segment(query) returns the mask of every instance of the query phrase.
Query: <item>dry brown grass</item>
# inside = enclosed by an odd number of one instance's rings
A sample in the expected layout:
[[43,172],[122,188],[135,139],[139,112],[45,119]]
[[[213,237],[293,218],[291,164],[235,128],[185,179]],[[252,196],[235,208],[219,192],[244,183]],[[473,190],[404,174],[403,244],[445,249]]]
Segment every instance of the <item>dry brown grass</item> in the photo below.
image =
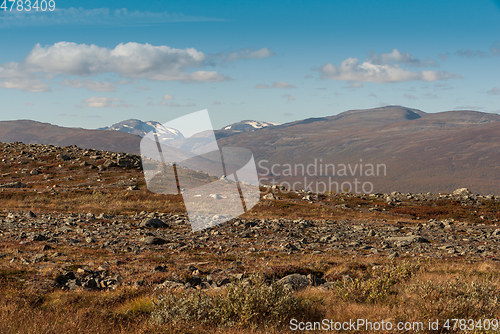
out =
[[[288,313],[281,314],[285,320],[282,325],[262,318],[243,317],[251,308],[262,304],[257,297],[262,286],[246,290],[237,287],[230,301],[226,290],[212,291],[207,295],[213,296],[212,303],[229,314],[242,316],[238,326],[231,326],[230,322],[223,326],[221,322],[204,320],[205,312],[196,313],[197,307],[201,307],[194,291],[187,293],[178,290],[173,300],[184,300],[185,307],[190,308],[201,318],[196,320],[160,323],[151,322],[151,313],[157,311],[159,306],[154,305],[155,296],[149,288],[138,289],[123,287],[116,290],[99,292],[83,291],[72,292],[50,289],[42,292],[28,288],[19,282],[19,278],[29,279],[31,273],[19,269],[3,270],[0,276],[0,333],[64,333],[68,332],[89,333],[287,333],[291,316],[303,321],[327,319],[338,321],[348,321],[352,319],[367,319],[371,321],[390,321],[395,324],[400,321],[425,322],[429,319],[441,319],[442,324],[448,317],[470,319],[498,318],[500,314],[500,267],[498,263],[488,261],[471,263],[428,260],[416,264],[404,260],[393,262],[383,259],[336,257],[311,262],[306,259],[290,260],[291,265],[299,271],[313,270],[319,275],[324,272],[348,273],[352,277],[344,280],[339,276],[336,287],[329,291],[309,288],[281,298],[294,298],[282,305]],[[293,300],[301,301],[307,308],[296,314],[287,306],[296,307]],[[246,294],[251,292],[253,297],[246,299]]]

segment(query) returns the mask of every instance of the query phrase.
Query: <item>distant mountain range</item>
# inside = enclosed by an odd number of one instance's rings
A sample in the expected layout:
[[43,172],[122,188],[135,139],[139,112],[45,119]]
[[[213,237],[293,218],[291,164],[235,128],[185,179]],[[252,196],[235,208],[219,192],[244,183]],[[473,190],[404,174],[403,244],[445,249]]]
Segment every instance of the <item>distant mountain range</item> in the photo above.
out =
[[[215,132],[220,146],[240,146],[252,150],[262,177],[274,178],[279,182],[305,182],[300,169],[301,163],[305,167],[316,164],[318,169],[328,164],[338,169],[334,176],[330,170],[322,175],[312,176],[307,175],[308,181],[321,182],[353,182],[355,177],[361,182],[372,182],[374,192],[450,192],[457,188],[468,187],[474,192],[500,194],[500,115],[467,110],[428,113],[415,109],[398,106],[388,106],[379,108],[347,111],[334,116],[305,119],[279,125],[265,122],[245,121],[226,126]],[[123,152],[138,153],[141,137],[160,123],[127,120],[104,129],[92,130],[59,127],[51,124],[28,121],[0,121],[0,141],[10,142],[17,141],[28,143],[44,143],[62,146],[77,145],[81,147]],[[369,165],[386,165],[385,175],[373,176],[359,175],[360,168],[369,168]],[[163,128],[165,132],[175,140],[183,141],[183,136],[174,129]],[[343,165],[358,168],[355,173],[339,174]],[[287,164],[299,167],[297,173],[286,172]],[[271,173],[272,164],[277,165]]]
[[[261,162],[261,173],[277,178],[278,183],[285,181],[305,183],[301,171],[300,164],[307,166],[317,161],[319,171],[320,159],[324,175],[317,178],[307,175],[307,182],[311,181],[328,182],[332,172],[324,173],[325,164],[332,164],[341,170],[344,165],[351,166],[353,170],[358,166],[354,176],[348,171],[348,176],[332,177],[333,181],[353,183],[355,178],[362,182],[371,182],[375,192],[401,191],[406,192],[452,192],[455,188],[468,187],[474,192],[500,194],[500,115],[467,110],[426,113],[419,110],[397,106],[388,106],[379,108],[348,111],[334,116],[308,119],[285,124],[254,132],[223,138],[219,141],[220,145],[247,147],[253,151],[255,159]],[[359,176],[360,169],[369,165],[386,165],[386,173],[377,177]],[[282,172],[285,164],[298,165],[298,172],[291,176]],[[274,176],[269,170],[276,163]]]
[[[137,135],[143,137],[149,132],[154,130],[158,133],[162,135],[162,139],[171,139],[175,140],[185,138],[178,130],[166,127],[163,127],[161,123],[154,121],[149,121],[145,122],[135,119],[130,119],[114,124],[109,127],[98,128],[101,130],[114,130]],[[219,130],[215,130],[218,139],[219,138],[225,137],[241,133],[255,131],[264,128],[279,125],[275,123],[249,120],[245,120],[224,127]]]

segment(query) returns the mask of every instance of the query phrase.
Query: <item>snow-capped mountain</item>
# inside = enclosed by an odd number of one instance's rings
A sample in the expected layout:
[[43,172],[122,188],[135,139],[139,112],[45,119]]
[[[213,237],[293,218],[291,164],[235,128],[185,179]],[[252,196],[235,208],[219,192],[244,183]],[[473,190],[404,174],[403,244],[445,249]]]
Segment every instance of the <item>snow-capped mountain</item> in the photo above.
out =
[[111,130],[124,132],[134,134],[143,137],[149,132],[155,130],[156,134],[157,132],[163,140],[171,140],[180,139],[184,138],[183,134],[179,131],[175,129],[171,128],[165,127],[160,123],[155,121],[149,121],[145,122],[135,119],[130,119],[115,124],[109,127],[100,128],[99,130]]
[[[149,132],[155,130],[155,131],[163,141],[177,140],[185,138],[181,132],[172,128],[165,127],[160,123],[156,121],[149,121],[145,122],[135,119],[129,119],[107,127],[99,128],[99,130],[110,130],[123,132],[137,135],[143,137]],[[279,124],[268,122],[248,120],[244,120],[234,124],[228,125],[219,130],[215,130],[216,138],[221,138],[241,133],[254,131],[275,126]],[[198,137],[204,135],[199,133]]]
[[260,121],[247,120],[243,120],[243,121],[229,125],[221,129],[222,130],[229,130],[242,132],[253,131],[267,127],[278,125],[277,123],[266,122]]
[[245,120],[228,125],[219,130],[215,131],[217,139],[221,139],[222,138],[231,136],[242,133],[256,131],[261,129],[268,128],[275,126],[280,124],[268,122],[249,120]]

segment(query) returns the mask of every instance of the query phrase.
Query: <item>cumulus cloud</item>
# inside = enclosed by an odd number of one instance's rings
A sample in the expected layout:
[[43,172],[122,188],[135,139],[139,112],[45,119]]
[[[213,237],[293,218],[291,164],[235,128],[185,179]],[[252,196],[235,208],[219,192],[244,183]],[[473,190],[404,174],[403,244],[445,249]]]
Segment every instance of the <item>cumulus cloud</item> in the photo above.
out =
[[110,92],[114,92],[115,88],[112,84],[107,82],[95,81],[88,79],[82,80],[78,79],[70,80],[65,79],[64,81],[63,79],[62,85],[66,87],[79,88],[85,88],[90,91]]
[[206,57],[203,53],[192,48],[182,49],[177,49],[166,46],[155,46],[148,44],[131,43],[120,44],[113,49],[93,45],[79,44],[67,42],[60,42],[53,45],[43,47],[38,43],[18,66],[26,72],[74,75],[95,75],[104,73],[113,72],[128,78],[143,78],[161,81],[170,81],[174,80],[185,81],[205,81],[210,82],[227,80],[228,78],[215,72],[197,71],[189,74],[185,72],[187,68],[202,66]]
[[371,51],[367,61],[372,64],[379,65],[385,65],[397,63],[409,65],[415,67],[420,67],[437,66],[437,64],[434,60],[430,59],[423,61],[416,58],[407,52],[401,52],[394,48],[390,53],[382,53],[378,55],[372,51]]
[[[37,43],[25,59],[20,62],[11,62],[0,65],[0,78],[4,79],[0,84],[0,88],[13,88],[31,91],[50,91],[50,87],[40,79],[52,78],[56,75],[87,76],[98,75],[104,73],[115,73],[125,78],[116,84],[128,84],[133,83],[135,79],[146,79],[160,81],[202,82],[216,82],[230,80],[229,78],[214,71],[196,71],[189,73],[188,69],[204,66],[206,57],[203,53],[192,48],[182,49],[177,49],[166,46],[155,46],[148,44],[129,43],[120,44],[113,49],[93,45],[79,44],[67,42],[61,42],[43,47]],[[63,81],[63,85],[70,87],[84,87],[93,91],[114,91],[113,85],[109,83],[79,79]]]
[[12,11],[7,15],[3,15],[0,19],[0,28],[5,28],[35,26],[76,25],[121,25],[131,26],[142,25],[150,25],[162,23],[179,22],[223,21],[222,19],[198,16],[189,16],[179,13],[134,11],[130,11],[125,8],[112,10],[108,8],[97,8],[93,9],[75,8],[57,8],[53,11]]
[[81,105],[77,106],[82,108],[84,107],[99,108],[107,108],[126,107],[130,107],[131,105],[122,102],[119,98],[97,97],[91,97],[83,100]]
[[249,48],[241,49],[235,52],[232,52],[223,58],[225,62],[230,62],[242,59],[258,59],[267,58],[271,57],[275,55],[274,51],[266,47],[256,50],[254,48],[250,47]]
[[171,95],[165,94],[164,96],[163,94],[162,100],[172,100],[174,97]]
[[462,76],[443,71],[438,71],[424,70],[417,72],[412,71],[402,68],[398,63],[413,63],[414,67],[416,61],[409,54],[403,53],[393,52],[375,57],[373,55],[361,64],[358,58],[347,58],[338,66],[328,63],[320,67],[320,71],[322,79],[328,79],[344,81],[385,83],[411,81],[416,80],[429,81],[444,80],[454,78],[459,78]]
[[283,97],[281,98],[284,98],[289,102],[296,100],[291,94],[285,94],[281,96]]

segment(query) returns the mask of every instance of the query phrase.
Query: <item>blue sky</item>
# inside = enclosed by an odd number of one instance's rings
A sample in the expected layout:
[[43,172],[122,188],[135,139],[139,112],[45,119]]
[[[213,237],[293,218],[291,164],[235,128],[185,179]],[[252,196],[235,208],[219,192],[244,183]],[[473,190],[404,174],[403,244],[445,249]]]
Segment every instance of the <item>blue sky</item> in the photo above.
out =
[[56,11],[45,11],[0,11],[0,78],[1,120],[30,119],[66,126],[93,128],[107,126],[128,118],[165,122],[182,115],[203,109],[209,110],[215,128],[246,119],[283,123],[303,118],[334,115],[346,110],[396,104],[433,112],[458,109],[469,109],[500,113],[500,1],[494,1],[293,1],[149,1],[145,3],[133,1],[55,1]]

